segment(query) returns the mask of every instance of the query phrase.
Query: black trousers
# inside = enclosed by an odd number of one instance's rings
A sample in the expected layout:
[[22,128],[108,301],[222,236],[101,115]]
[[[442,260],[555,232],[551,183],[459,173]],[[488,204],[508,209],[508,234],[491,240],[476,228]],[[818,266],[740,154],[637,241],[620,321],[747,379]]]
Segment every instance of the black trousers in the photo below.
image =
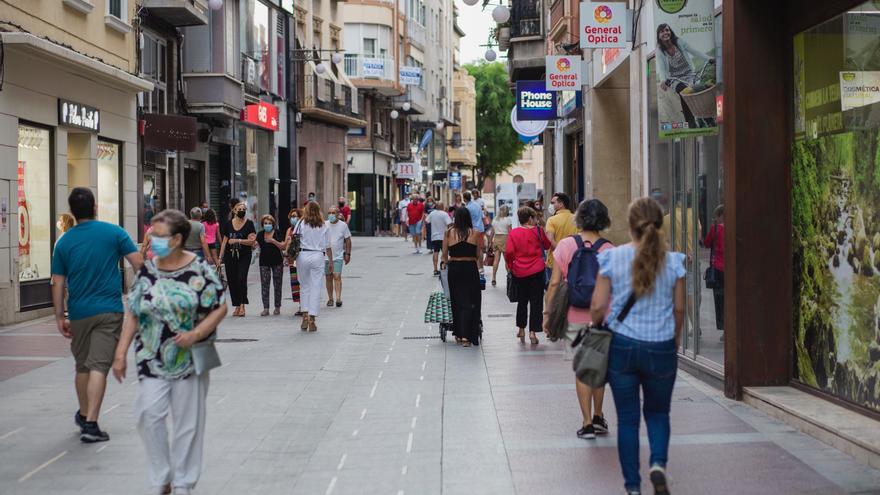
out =
[[544,272],[543,270],[535,274],[524,278],[513,277],[516,284],[518,299],[516,317],[516,324],[518,328],[524,328],[528,327],[529,331],[538,333],[542,331],[543,307],[544,283]]
[[724,280],[723,272],[718,272],[721,286],[722,287],[713,289],[713,294],[715,311],[716,329],[724,331],[724,290],[723,286]]
[[236,307],[244,304],[248,304],[247,287],[248,274],[250,266],[251,257],[249,253],[246,257],[235,258],[228,255],[224,256],[224,263],[226,270],[229,294],[232,306]]

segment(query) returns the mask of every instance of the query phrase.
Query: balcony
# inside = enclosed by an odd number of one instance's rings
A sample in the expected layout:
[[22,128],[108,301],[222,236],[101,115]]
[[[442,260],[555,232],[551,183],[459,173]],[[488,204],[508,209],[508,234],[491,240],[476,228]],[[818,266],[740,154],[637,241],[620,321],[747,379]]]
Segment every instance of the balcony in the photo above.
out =
[[243,105],[243,86],[242,82],[226,74],[210,73],[184,73],[183,77],[185,81],[187,105],[190,113],[195,115],[209,117],[238,119]]
[[171,25],[176,27],[208,25],[208,9],[206,0],[142,0],[142,4],[152,16],[159,18]]
[[345,54],[344,67],[346,75],[353,80],[356,88],[373,89],[386,96],[396,96],[402,94],[402,88],[398,85],[396,72],[397,68],[395,60],[389,57],[372,57],[356,54]]
[[426,45],[426,33],[425,28],[410,18],[408,21],[408,33],[410,42],[416,45],[423,50],[425,49]]
[[424,114],[427,107],[427,97],[425,89],[419,86],[414,85],[406,86],[408,91],[408,100],[411,105],[411,113],[418,114]]
[[514,0],[511,12],[510,24],[511,32],[510,31],[511,41],[516,41],[517,38],[542,37],[543,31],[541,9],[542,0]]
[[566,0],[554,0],[550,8],[550,26],[551,30],[555,29],[567,16],[565,10],[566,4]]
[[318,120],[349,127],[364,127],[368,124],[364,119],[364,100],[363,95],[357,94],[357,101],[353,101],[353,93],[359,93],[348,86],[334,81],[328,78],[315,75],[305,75],[303,85],[303,94],[300,110],[302,114]]

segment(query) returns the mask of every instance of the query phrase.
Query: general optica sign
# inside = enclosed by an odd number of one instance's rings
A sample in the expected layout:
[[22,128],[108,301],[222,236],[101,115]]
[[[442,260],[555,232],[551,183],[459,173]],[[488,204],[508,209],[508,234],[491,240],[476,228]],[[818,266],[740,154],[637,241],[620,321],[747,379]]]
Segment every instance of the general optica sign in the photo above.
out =
[[545,81],[517,81],[516,86],[516,118],[520,121],[546,121],[556,119],[556,92],[545,90]]
[[581,2],[580,7],[580,47],[585,49],[596,48],[621,48],[627,46],[627,23],[626,4],[618,2]]
[[546,83],[545,90],[553,91],[580,90],[582,85],[581,76],[581,68],[582,62],[580,57],[564,56],[547,56],[545,69],[546,75]]

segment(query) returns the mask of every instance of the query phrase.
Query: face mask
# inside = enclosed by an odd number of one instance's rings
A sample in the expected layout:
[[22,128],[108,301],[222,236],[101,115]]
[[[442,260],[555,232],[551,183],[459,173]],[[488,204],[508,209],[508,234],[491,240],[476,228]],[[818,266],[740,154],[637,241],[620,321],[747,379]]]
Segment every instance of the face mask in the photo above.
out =
[[555,208],[553,204],[550,204],[548,208],[548,213],[551,215],[555,214]]
[[296,226],[297,225],[299,221],[298,217],[291,217],[290,220],[290,222],[292,226]]
[[151,242],[151,248],[153,252],[157,257],[162,258],[166,257],[171,253],[171,249],[169,245],[170,237],[152,237]]
[[246,213],[246,211],[244,210],[240,210],[236,212],[236,217],[240,218],[240,219],[245,217]]
[[273,231],[274,230],[274,226],[271,224],[264,224],[263,227],[264,231],[268,233]]
[[333,214],[329,214],[328,217],[328,221],[332,223],[336,223],[338,220],[337,215]]
[[315,201],[315,196],[309,196],[308,199],[308,201]]

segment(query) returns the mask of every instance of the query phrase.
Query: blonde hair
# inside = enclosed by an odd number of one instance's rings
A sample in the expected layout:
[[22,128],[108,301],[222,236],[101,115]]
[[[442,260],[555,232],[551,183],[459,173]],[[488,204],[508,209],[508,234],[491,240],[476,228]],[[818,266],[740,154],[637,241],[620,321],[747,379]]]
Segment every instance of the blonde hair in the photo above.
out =
[[320,207],[317,202],[311,201],[306,204],[303,210],[302,220],[308,225],[315,228],[321,227],[324,222],[323,216]]
[[64,212],[59,215],[59,221],[61,226],[61,230],[63,233],[66,232],[76,225],[76,221],[73,215],[69,213]]
[[270,223],[272,223],[273,227],[277,226],[277,223],[275,219],[272,215],[266,214],[261,217],[260,221],[260,225],[262,228],[262,225],[266,223],[267,219]]
[[636,296],[640,297],[652,291],[658,274],[663,267],[666,259],[666,249],[661,230],[663,222],[662,208],[653,198],[643,197],[633,201],[629,207],[628,220],[633,237],[639,243],[633,263],[632,270],[632,287]]

